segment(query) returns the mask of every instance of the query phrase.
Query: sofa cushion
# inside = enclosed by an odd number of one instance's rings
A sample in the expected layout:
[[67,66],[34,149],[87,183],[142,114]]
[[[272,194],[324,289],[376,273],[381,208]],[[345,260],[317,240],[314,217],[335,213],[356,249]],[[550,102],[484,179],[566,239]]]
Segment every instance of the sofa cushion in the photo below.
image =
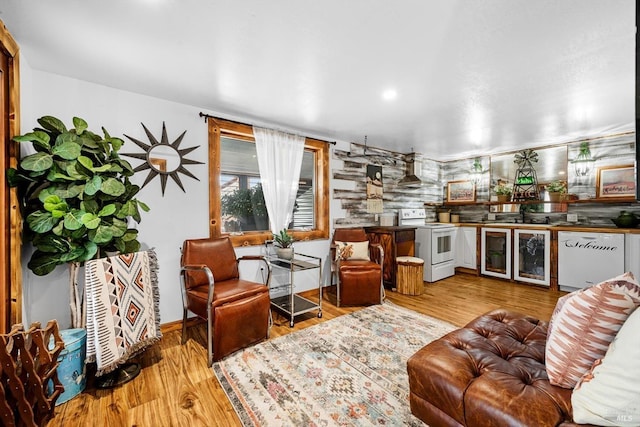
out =
[[592,368],[578,383],[572,394],[572,401],[574,421],[581,423],[590,423],[598,425],[640,425],[640,339],[637,334],[640,329],[640,309],[636,309],[629,317],[622,327],[609,347],[604,358],[597,361]]
[[640,305],[640,287],[630,272],[625,274],[564,296],[559,299],[551,319],[546,346],[546,368],[551,384],[566,388],[573,388],[584,374],[590,369],[595,360],[603,357],[616,334],[629,315]]
[[335,241],[336,249],[336,260],[370,260],[369,253],[369,241],[355,242],[347,242]]

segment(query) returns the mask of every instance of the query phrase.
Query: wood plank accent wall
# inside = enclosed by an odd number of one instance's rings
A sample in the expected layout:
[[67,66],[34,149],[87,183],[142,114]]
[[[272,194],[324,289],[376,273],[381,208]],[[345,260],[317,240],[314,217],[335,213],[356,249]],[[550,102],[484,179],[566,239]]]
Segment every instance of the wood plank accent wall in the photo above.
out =
[[[424,185],[417,187],[401,187],[396,184],[405,174],[406,163],[404,154],[377,148],[366,147],[360,144],[352,143],[349,151],[333,150],[333,160],[340,160],[342,165],[332,168],[333,180],[347,180],[355,183],[354,190],[334,189],[332,198],[341,201],[341,206],[346,212],[345,218],[334,218],[334,227],[379,225],[374,215],[366,211],[366,164],[380,164],[383,170],[384,212],[396,215],[399,208],[427,208],[428,221],[437,221],[437,211],[444,209],[460,214],[460,222],[485,222],[490,208],[486,205],[462,205],[446,208],[437,206],[446,199],[447,181],[467,180],[475,158],[441,162],[422,157],[421,173]],[[606,166],[634,164],[636,154],[635,131],[620,134],[579,140],[566,143],[568,154],[567,168],[569,192],[573,194],[585,194],[595,198],[596,168]],[[620,210],[632,211],[640,215],[640,203],[599,203],[595,201],[591,203],[569,204],[564,212],[544,213],[527,213],[527,219],[543,223],[548,216],[552,223],[566,223],[566,213],[578,213],[577,225],[612,226],[611,218],[619,216]],[[578,156],[582,142],[588,142],[595,161],[594,170],[588,177],[576,178],[572,161]],[[490,156],[478,156],[483,173],[476,187],[476,201],[489,202],[491,194]],[[521,215],[517,212],[509,213],[496,213],[496,221],[512,222]]]
[[[440,162],[423,158],[421,164],[422,177],[424,185],[417,187],[402,187],[397,185],[398,181],[405,175],[406,164],[404,154],[377,148],[366,147],[366,155],[364,145],[352,143],[349,151],[339,150],[333,150],[333,159],[342,161],[333,163],[341,165],[332,169],[333,179],[350,181],[355,183],[354,190],[338,189],[333,190],[332,199],[341,201],[341,206],[348,214],[343,218],[334,218],[334,227],[363,226],[372,226],[380,224],[375,218],[375,214],[367,212],[366,189],[366,164],[382,165],[383,183],[383,197],[384,213],[397,215],[398,209],[403,208],[422,208],[425,202],[438,203],[442,202],[442,190],[440,172]],[[435,207],[429,210],[430,220],[435,220]]]

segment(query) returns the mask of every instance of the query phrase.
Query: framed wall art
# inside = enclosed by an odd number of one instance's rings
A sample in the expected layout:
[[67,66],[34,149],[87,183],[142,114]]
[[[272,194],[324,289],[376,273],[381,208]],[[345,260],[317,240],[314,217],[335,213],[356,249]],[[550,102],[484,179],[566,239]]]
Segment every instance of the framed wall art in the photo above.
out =
[[467,180],[462,180],[458,181],[451,181],[447,183],[447,203],[459,203],[474,202],[476,197],[475,192],[475,185],[473,181]]
[[598,168],[596,179],[596,198],[602,199],[619,198],[635,199],[636,193],[636,186],[635,169],[634,165],[626,165],[622,166],[610,166]]
[[383,186],[382,167],[378,165],[367,164],[366,174],[367,212],[370,213],[383,213]]

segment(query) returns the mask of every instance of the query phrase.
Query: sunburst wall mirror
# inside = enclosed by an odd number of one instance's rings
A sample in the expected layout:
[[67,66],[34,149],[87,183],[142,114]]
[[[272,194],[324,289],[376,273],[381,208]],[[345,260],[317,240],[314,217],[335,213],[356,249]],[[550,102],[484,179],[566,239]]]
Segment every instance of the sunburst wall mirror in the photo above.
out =
[[150,143],[148,144],[125,134],[124,136],[133,142],[142,149],[145,153],[121,153],[122,155],[143,160],[144,162],[135,168],[133,172],[139,172],[149,169],[149,172],[142,186],[142,188],[157,176],[160,176],[162,193],[164,197],[168,177],[171,177],[176,184],[186,193],[186,192],[179,175],[180,173],[197,180],[200,180],[186,169],[185,165],[205,164],[202,162],[185,158],[185,156],[199,147],[199,146],[181,149],[180,146],[186,133],[186,130],[170,144],[167,134],[165,123],[163,121],[162,130],[162,135],[159,141],[147,128],[142,122],[141,124],[145,132]]

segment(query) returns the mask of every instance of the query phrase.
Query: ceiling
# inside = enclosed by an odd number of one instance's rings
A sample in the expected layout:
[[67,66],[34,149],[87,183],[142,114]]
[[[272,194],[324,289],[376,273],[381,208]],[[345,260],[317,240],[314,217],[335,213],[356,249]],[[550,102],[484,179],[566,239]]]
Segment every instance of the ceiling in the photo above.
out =
[[[0,0],[0,17],[20,46],[29,67],[189,105],[208,113],[327,139],[363,143],[402,152],[416,151],[434,159],[445,160],[563,142],[635,129],[635,0],[350,0],[297,1],[96,0]],[[392,88],[398,94],[394,100],[383,100],[382,93]]]

